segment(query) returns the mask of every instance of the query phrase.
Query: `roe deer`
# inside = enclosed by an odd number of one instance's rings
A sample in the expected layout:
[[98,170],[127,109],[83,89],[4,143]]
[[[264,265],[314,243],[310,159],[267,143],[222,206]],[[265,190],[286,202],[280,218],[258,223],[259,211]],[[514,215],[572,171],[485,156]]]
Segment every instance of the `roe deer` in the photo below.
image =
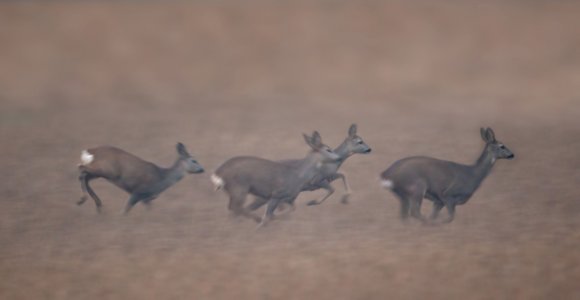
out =
[[[298,167],[293,167],[277,162],[256,157],[245,156],[235,157],[228,160],[217,169],[211,178],[217,190],[223,187],[229,196],[229,209],[236,215],[241,215],[253,219],[259,223],[258,227],[263,226],[273,217],[273,213],[281,202],[291,203],[299,194],[303,185],[313,179],[318,173],[318,169],[322,167],[324,163],[338,160],[339,156],[327,146],[323,144],[319,133],[315,131],[311,137],[304,134],[305,140],[312,150],[305,158],[301,160]],[[268,200],[267,208],[263,218],[254,215],[243,207],[247,194],[251,194]]]
[[128,213],[133,206],[140,201],[149,207],[151,201],[155,199],[159,194],[182,179],[186,173],[202,173],[204,169],[188,152],[182,142],[176,145],[178,157],[172,167],[163,168],[144,160],[116,147],[108,146],[101,146],[82,151],[79,167],[80,174],[79,178],[83,194],[77,204],[81,206],[87,199],[87,192],[95,202],[97,210],[100,214],[102,202],[89,185],[90,181],[97,178],[104,178],[130,194],[129,199],[124,210],[124,214]]
[[497,159],[514,159],[514,154],[505,145],[496,140],[493,130],[481,128],[480,133],[486,144],[481,155],[474,165],[465,165],[428,157],[412,157],[401,159],[393,164],[381,174],[382,184],[385,188],[392,190],[400,201],[400,217],[405,220],[409,214],[425,223],[425,219],[421,214],[420,209],[423,198],[433,201],[433,210],[430,218],[435,221],[440,211],[445,206],[448,212],[448,218],[444,221],[449,224],[454,218],[455,206],[465,204],[470,198],[490,172]]
[[[341,200],[342,203],[347,203],[349,197],[351,193],[345,174],[338,173],[338,170],[345,160],[354,154],[359,153],[367,154],[371,152],[371,148],[363,141],[361,137],[357,135],[357,128],[356,124],[352,124],[348,130],[348,134],[344,141],[333,151],[340,156],[337,161],[332,161],[324,163],[318,170],[316,176],[302,187],[302,191],[314,191],[322,188],[326,190],[327,194],[319,201],[315,200],[308,202],[308,205],[319,205],[332,195],[335,191],[331,184],[334,180],[341,178],[346,191]],[[268,199],[257,197],[253,203],[248,206],[248,209],[255,210],[268,202]],[[301,160],[284,160],[279,162],[294,168],[298,168],[301,164]],[[293,207],[293,203],[289,203]]]

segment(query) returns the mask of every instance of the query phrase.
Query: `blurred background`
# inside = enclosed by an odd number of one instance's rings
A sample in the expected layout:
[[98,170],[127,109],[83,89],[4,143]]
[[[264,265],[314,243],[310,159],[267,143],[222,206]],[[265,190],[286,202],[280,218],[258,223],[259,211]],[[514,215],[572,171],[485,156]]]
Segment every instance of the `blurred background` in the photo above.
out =
[[[580,189],[580,3],[573,1],[372,1],[228,1],[10,1],[0,3],[0,169],[0,299],[164,299],[421,299],[577,299],[580,295]],[[236,155],[253,155],[271,159],[300,158],[308,151],[300,134],[320,130],[324,142],[334,147],[342,142],[351,123],[358,124],[359,134],[373,149],[372,154],[353,156],[342,167],[354,192],[348,205],[341,204],[342,183],[335,181],[336,194],[320,206],[308,207],[305,202],[325,195],[322,191],[300,194],[295,212],[256,232],[252,220],[233,218],[228,214],[226,194],[214,191],[208,177],[222,162]],[[467,204],[459,207],[453,224],[428,228],[415,223],[402,224],[398,218],[398,200],[379,186],[378,175],[394,161],[409,155],[427,155],[463,163],[474,163],[483,146],[478,128],[489,126],[516,155],[516,160],[498,162],[489,178]],[[175,142],[183,142],[208,172],[187,177],[156,199],[150,212],[138,205],[126,218],[120,213],[129,195],[101,179],[92,185],[104,204],[104,213],[98,216],[91,202],[75,205],[81,194],[76,166],[82,149],[104,144],[114,145],[162,166],[173,163]],[[432,204],[424,201],[425,214]]]

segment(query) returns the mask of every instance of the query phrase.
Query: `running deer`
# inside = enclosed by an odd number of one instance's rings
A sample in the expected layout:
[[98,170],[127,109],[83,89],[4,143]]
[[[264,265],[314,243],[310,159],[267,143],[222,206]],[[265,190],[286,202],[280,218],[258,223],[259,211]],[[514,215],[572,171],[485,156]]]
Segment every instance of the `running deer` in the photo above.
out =
[[[361,137],[357,135],[357,124],[352,124],[348,130],[348,134],[344,141],[333,151],[340,156],[337,161],[332,161],[324,163],[314,178],[302,187],[302,191],[314,191],[320,189],[325,189],[328,193],[320,200],[311,200],[307,205],[319,205],[332,195],[336,191],[330,183],[340,178],[344,184],[345,192],[342,197],[341,202],[346,204],[351,193],[350,187],[344,174],[337,171],[345,160],[354,154],[359,153],[366,154],[371,152],[371,148],[366,144]],[[253,203],[248,206],[248,209],[255,210],[267,203],[268,199],[258,197]],[[280,162],[294,168],[298,168],[302,160],[284,160]],[[289,203],[294,210],[293,202]]]
[[[218,168],[211,178],[216,190],[223,188],[229,196],[229,210],[236,215],[241,215],[253,219],[259,223],[259,227],[263,226],[273,217],[273,213],[281,202],[291,203],[297,197],[305,183],[309,182],[319,173],[319,169],[326,163],[332,161],[336,161],[340,158],[331,148],[322,143],[319,133],[315,131],[312,136],[303,135],[305,140],[311,150],[307,156],[299,162],[298,167],[293,167],[277,162],[256,157],[246,156],[235,157],[228,160]],[[244,208],[245,199],[248,193],[267,200],[268,204],[263,219],[255,215]]]
[[456,205],[461,205],[466,203],[488,175],[497,159],[514,159],[514,154],[505,145],[496,140],[493,130],[489,128],[480,128],[481,138],[485,141],[485,146],[481,155],[474,165],[465,165],[428,157],[412,157],[401,159],[393,164],[381,174],[382,184],[385,188],[389,189],[400,199],[400,217],[405,220],[409,214],[425,223],[428,221],[421,215],[420,209],[423,198],[433,201],[433,209],[430,219],[435,220],[443,207],[447,207],[448,217],[444,222],[449,223],[454,219]]
[[176,147],[178,156],[174,164],[168,168],[163,168],[142,159],[116,147],[108,146],[102,146],[81,151],[80,174],[79,178],[83,194],[77,204],[81,206],[87,199],[87,193],[95,202],[97,210],[100,214],[102,204],[99,198],[89,185],[90,181],[97,178],[103,178],[129,193],[130,197],[124,210],[126,215],[134,205],[141,202],[150,208],[150,202],[155,199],[158,195],[182,179],[186,173],[202,173],[204,169],[188,152],[182,143],[178,143]]

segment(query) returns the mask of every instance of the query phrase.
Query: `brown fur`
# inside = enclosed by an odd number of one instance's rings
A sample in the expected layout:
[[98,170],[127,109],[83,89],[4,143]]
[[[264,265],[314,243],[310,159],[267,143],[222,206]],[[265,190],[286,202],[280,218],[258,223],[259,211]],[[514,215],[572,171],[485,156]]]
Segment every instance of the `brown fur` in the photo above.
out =
[[93,160],[86,164],[79,165],[81,187],[83,191],[83,195],[78,203],[80,205],[84,203],[87,198],[87,194],[91,196],[95,202],[98,212],[100,212],[102,204],[100,199],[92,189],[89,184],[90,181],[97,178],[103,178],[114,184],[131,195],[124,212],[128,213],[133,206],[140,201],[147,205],[162,192],[180,180],[187,173],[198,173],[203,172],[203,168],[194,160],[181,143],[177,143],[178,158],[172,166],[168,168],[163,168],[142,159],[121,149],[110,146],[102,146],[93,148],[86,150],[89,154],[93,155]]

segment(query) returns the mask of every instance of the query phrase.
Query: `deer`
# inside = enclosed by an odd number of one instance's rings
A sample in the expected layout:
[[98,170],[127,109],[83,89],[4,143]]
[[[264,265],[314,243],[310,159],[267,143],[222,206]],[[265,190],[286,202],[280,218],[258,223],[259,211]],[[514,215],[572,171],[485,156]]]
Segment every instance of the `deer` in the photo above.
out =
[[79,179],[83,194],[77,204],[81,205],[88,199],[87,195],[93,199],[98,213],[101,213],[102,202],[93,190],[89,184],[90,181],[99,178],[103,178],[130,194],[129,199],[123,212],[126,216],[133,206],[140,202],[150,209],[150,203],[164,191],[178,182],[188,173],[203,173],[204,169],[188,152],[185,146],[181,143],[177,143],[176,148],[178,156],[173,165],[167,168],[160,167],[123,150],[112,146],[101,146],[81,151],[81,163],[77,166],[80,172]]
[[[302,187],[302,191],[313,191],[324,188],[327,192],[321,200],[312,200],[307,203],[309,206],[321,204],[335,192],[335,190],[330,183],[340,178],[342,181],[346,192],[342,195],[341,202],[344,204],[348,203],[348,199],[351,193],[351,190],[345,175],[337,171],[348,157],[358,153],[363,154],[367,154],[371,152],[371,148],[365,143],[361,137],[357,135],[357,124],[352,124],[348,130],[347,136],[343,142],[333,151],[339,155],[339,160],[324,163],[318,170],[318,174],[309,182]],[[251,210],[256,210],[268,202],[268,199],[258,197],[247,207]],[[293,159],[278,161],[281,163],[289,166],[293,168],[298,168],[302,160]],[[288,203],[293,211],[294,209],[294,203]]]
[[[490,128],[481,128],[480,133],[485,145],[481,154],[473,165],[466,165],[429,157],[419,156],[404,158],[395,162],[380,175],[382,187],[392,191],[400,201],[400,216],[403,221],[410,215],[425,224],[430,224],[437,219],[441,208],[446,207],[449,216],[441,223],[451,223],[454,219],[456,205],[462,205],[466,203],[490,173],[497,159],[504,159],[511,160],[515,158],[515,154],[495,138],[494,131]],[[433,208],[429,222],[420,212],[423,197],[433,202]]]
[[[228,208],[234,215],[247,217],[259,223],[257,228],[264,226],[274,217],[274,212],[280,203],[291,203],[298,195],[302,191],[302,187],[319,173],[319,169],[327,162],[336,161],[340,158],[332,149],[323,143],[319,133],[315,130],[311,136],[303,134],[304,140],[311,150],[304,159],[300,160],[297,167],[292,167],[279,162],[252,156],[237,156],[226,161],[210,176],[216,191],[223,188],[229,196],[229,203]],[[243,207],[248,193],[267,200],[268,205],[262,219]]]

